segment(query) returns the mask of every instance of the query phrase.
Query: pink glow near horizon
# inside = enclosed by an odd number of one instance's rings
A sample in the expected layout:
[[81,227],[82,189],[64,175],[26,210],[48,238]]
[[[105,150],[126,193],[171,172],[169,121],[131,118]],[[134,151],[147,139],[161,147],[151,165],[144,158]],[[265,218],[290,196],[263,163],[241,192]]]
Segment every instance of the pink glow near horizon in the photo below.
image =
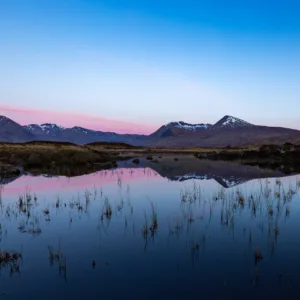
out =
[[150,134],[158,128],[153,125],[148,125],[138,124],[120,120],[107,119],[101,116],[68,112],[57,112],[44,110],[40,110],[7,106],[2,105],[0,108],[0,115],[3,115],[22,125],[34,124],[53,123],[65,127],[69,127],[80,126],[88,129],[121,133]]

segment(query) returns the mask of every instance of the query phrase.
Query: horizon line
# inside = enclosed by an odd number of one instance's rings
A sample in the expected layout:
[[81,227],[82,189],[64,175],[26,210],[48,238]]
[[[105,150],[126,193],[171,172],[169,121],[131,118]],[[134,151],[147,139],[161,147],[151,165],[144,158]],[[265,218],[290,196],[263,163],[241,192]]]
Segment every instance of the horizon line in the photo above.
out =
[[[205,124],[203,123],[189,123],[181,120],[179,121],[172,121],[161,124],[149,124],[137,123],[124,120],[119,120],[107,118],[99,115],[94,115],[85,113],[71,112],[67,112],[37,109],[21,107],[16,107],[5,105],[0,105],[0,115],[9,118],[23,126],[35,125],[52,124],[65,128],[83,127],[82,128],[96,131],[109,132],[123,134],[138,134],[145,135],[153,133],[163,126],[172,123],[177,123],[181,122],[191,125]],[[283,128],[299,130],[299,128],[276,125],[261,125],[250,123],[250,125]],[[229,114],[226,114],[215,123],[204,123],[213,125],[225,117],[232,117],[243,121],[248,122],[238,117],[233,116]],[[31,120],[33,117],[34,121]]]

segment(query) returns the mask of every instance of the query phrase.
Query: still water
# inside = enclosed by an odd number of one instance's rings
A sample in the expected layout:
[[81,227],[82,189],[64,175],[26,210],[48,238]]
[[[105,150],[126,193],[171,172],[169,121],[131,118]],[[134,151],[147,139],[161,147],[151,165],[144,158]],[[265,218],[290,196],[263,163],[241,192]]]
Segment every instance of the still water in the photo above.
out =
[[300,178],[296,176],[250,179],[232,176],[223,172],[221,176],[187,174],[178,176],[163,176],[151,168],[135,168],[124,167],[113,170],[104,171],[72,178],[24,175],[2,185],[0,220],[0,253],[16,253],[15,259],[7,261],[2,257],[0,269],[0,299],[183,299],[270,299],[298,299],[298,287],[300,283],[300,237],[299,233],[300,223]]

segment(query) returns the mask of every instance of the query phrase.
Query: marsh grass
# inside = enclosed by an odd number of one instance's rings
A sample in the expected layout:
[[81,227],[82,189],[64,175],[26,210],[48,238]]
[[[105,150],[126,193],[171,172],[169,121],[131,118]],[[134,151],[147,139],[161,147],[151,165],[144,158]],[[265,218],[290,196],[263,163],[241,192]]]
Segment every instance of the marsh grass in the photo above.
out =
[[290,208],[287,204],[285,213],[286,217],[289,217],[290,215]]
[[180,218],[178,217],[174,219],[174,223],[175,223],[173,227],[172,227],[169,222],[169,235],[174,235],[178,237],[179,237],[182,227],[182,222]]
[[242,194],[242,193],[238,191],[237,194],[238,200],[238,204],[242,206],[242,208],[245,204],[245,198]]
[[[132,231],[135,235],[135,226],[140,229],[143,237],[146,241],[145,248],[147,244],[147,240],[154,241],[154,236],[159,233],[158,238],[163,238],[166,233],[177,241],[181,241],[184,239],[194,256],[198,255],[205,242],[209,243],[209,235],[210,218],[214,221],[212,226],[218,226],[233,236],[237,232],[243,232],[243,236],[249,243],[249,253],[253,254],[253,245],[256,246],[258,232],[264,237],[267,244],[265,249],[261,244],[257,245],[264,251],[264,256],[268,255],[266,248],[273,253],[284,232],[281,228],[282,223],[280,218],[288,218],[293,211],[292,201],[297,195],[298,181],[294,184],[284,184],[283,179],[279,184],[277,180],[272,184],[267,180],[263,180],[258,189],[252,188],[250,193],[246,188],[241,187],[228,189],[221,188],[202,192],[201,187],[194,182],[185,186],[180,190],[177,204],[180,211],[176,213],[177,217],[169,216],[172,221],[168,224],[164,222],[163,217],[158,213],[153,201],[149,200],[150,208],[146,200],[144,218],[135,217],[140,211],[138,207],[133,215],[133,207],[129,194],[130,186],[122,186],[119,195],[113,200],[103,195],[102,187],[96,203],[91,199],[97,200],[97,190],[94,185],[94,191],[86,189],[78,193],[78,197],[74,196],[69,203],[69,207],[64,207],[58,195],[44,210],[35,208],[33,193],[28,188],[13,205],[5,207],[5,217],[10,220],[15,216],[22,218],[19,228],[20,232],[25,232],[35,235],[41,234],[41,225],[45,223],[42,216],[54,218],[65,210],[69,211],[69,220],[67,215],[67,224],[76,223],[84,213],[82,206],[94,205],[97,209],[97,220],[102,219],[99,223],[105,231],[106,236],[109,232],[107,224],[123,224],[127,236],[127,230],[132,224]],[[65,274],[66,268],[66,256],[61,254],[59,245],[56,252],[54,248],[49,249],[49,259],[58,262],[60,273]],[[80,214],[71,216],[70,209],[77,209]],[[204,230],[204,238],[196,238],[201,230]],[[47,227],[53,226],[51,222]],[[137,235],[141,236],[138,229]],[[27,213],[24,214],[24,207]],[[55,211],[55,207],[60,209]],[[0,223],[0,233],[2,228]]]
[[112,215],[112,208],[108,197],[105,197],[105,200],[102,212],[102,216],[104,216],[108,219],[111,219]]
[[189,204],[195,203],[198,199],[199,203],[201,200],[201,188],[200,184],[197,186],[194,180],[192,188],[188,188],[186,187],[181,189],[180,192],[180,196],[182,204],[188,203]]
[[25,214],[27,213],[29,218],[30,214],[30,210],[33,205],[32,201],[34,198],[34,203],[36,206],[37,202],[37,197],[34,193],[34,196],[31,195],[31,192],[29,188],[26,188],[24,194],[19,196],[18,203],[18,205],[19,211]]
[[91,195],[92,195],[88,189],[85,189],[84,194],[85,201],[87,205],[90,203],[90,199]]
[[81,201],[80,194],[78,193],[77,199],[71,204],[74,204],[78,211],[78,212],[82,212],[83,211],[83,207]]
[[263,256],[261,252],[256,248],[254,252],[254,256],[255,264],[256,264],[263,259]]
[[190,248],[191,252],[192,262],[194,264],[196,258],[198,258],[199,253],[199,249],[200,247],[198,242],[194,240],[193,239],[190,243]]
[[94,185],[93,191],[94,201],[98,198],[97,197],[98,192],[96,186]]
[[[229,193],[226,192],[225,199],[221,202],[220,217],[221,224],[226,226],[231,225],[230,228],[235,228],[235,216],[237,212],[237,209],[240,205],[242,209],[247,208],[253,218],[259,220],[259,227],[262,234],[264,233],[265,224],[267,225],[268,243],[271,254],[273,254],[276,246],[280,231],[280,219],[282,215],[286,218],[290,216],[291,210],[290,202],[296,197],[299,198],[297,187],[297,183],[294,189],[291,183],[285,184],[281,181],[277,180],[272,188],[269,181],[265,180],[263,184],[261,183],[259,190],[257,192],[253,191],[247,201],[245,196],[242,195],[242,190],[237,189],[237,197],[235,198]],[[252,234],[250,229],[249,236],[250,243],[252,239]],[[247,230],[244,226],[244,232]],[[250,222],[249,227],[252,226]]]
[[117,175],[117,183],[120,189],[122,188],[122,180],[120,176],[119,175],[118,173]]
[[55,208],[58,209],[61,207],[63,203],[62,204],[62,200],[59,194],[57,194],[56,197]]
[[3,268],[9,268],[10,270],[10,275],[12,275],[14,273],[19,273],[20,271],[20,261],[22,258],[22,254],[14,251],[10,252],[6,251],[2,251],[4,252],[0,252],[0,271],[2,267]]
[[67,277],[67,266],[66,255],[64,255],[61,251],[61,242],[59,237],[58,243],[57,250],[55,250],[54,246],[50,246],[49,244],[48,249],[50,266],[53,266],[55,262],[56,263],[57,263],[59,271],[59,273],[66,281]]
[[124,207],[124,201],[122,196],[121,195],[121,200],[120,201],[117,205],[117,209],[116,207],[117,211],[118,212],[122,212],[122,211]]
[[144,238],[145,239],[148,237],[149,231],[147,216],[146,212],[144,213],[144,217],[145,219],[144,224],[141,231]]
[[47,216],[51,213],[50,212],[49,209],[46,209],[42,212]]
[[216,200],[224,200],[225,198],[225,188],[223,187],[221,187],[217,194]]
[[156,234],[158,227],[158,219],[156,210],[153,202],[150,202],[151,208],[151,223],[150,228],[149,228],[152,235]]

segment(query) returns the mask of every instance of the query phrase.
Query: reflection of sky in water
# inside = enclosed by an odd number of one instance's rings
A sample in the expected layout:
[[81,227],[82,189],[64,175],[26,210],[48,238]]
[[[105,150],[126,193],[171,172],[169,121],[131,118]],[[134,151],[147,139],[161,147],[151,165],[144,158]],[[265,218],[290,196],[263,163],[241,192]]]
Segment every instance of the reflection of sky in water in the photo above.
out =
[[[10,279],[8,270],[1,269],[0,295],[3,291],[12,299],[40,299],[42,294],[44,299],[81,299],[86,298],[97,299],[101,297],[132,299],[188,299],[196,296],[233,299],[237,297],[250,298],[260,293],[283,297],[286,290],[293,294],[300,279],[297,268],[299,262],[300,242],[297,231],[300,226],[300,217],[299,194],[294,195],[290,204],[283,206],[281,214],[276,213],[276,200],[273,194],[269,200],[263,199],[254,218],[249,207],[248,200],[252,193],[257,199],[261,186],[265,190],[267,182],[273,193],[277,190],[276,179],[253,180],[233,188],[224,189],[214,180],[189,180],[181,182],[171,181],[160,176],[150,169],[120,169],[112,171],[103,171],[93,174],[70,178],[63,177],[23,176],[4,186],[1,212],[2,240],[0,245],[2,250],[23,250],[23,258],[20,267],[21,275],[14,274]],[[57,263],[50,267],[47,247],[51,245],[57,248],[59,237],[61,242],[61,252],[67,256],[67,282],[59,276]],[[29,220],[23,215],[17,215],[17,203],[19,195],[24,193],[27,188],[38,197],[37,204],[32,207]],[[145,214],[149,227],[151,222],[151,200],[158,215],[158,231],[154,238],[149,237],[144,241],[141,230],[145,222]],[[231,210],[232,200],[237,198],[237,191],[241,192],[246,200],[243,210],[240,205],[235,210],[233,223],[229,217],[228,225],[221,225],[221,211]],[[192,204],[182,204],[180,196],[183,191],[194,191],[194,182],[200,197]],[[38,226],[41,230],[41,235],[35,236],[27,232],[21,233],[18,229],[21,222],[25,222],[27,227]],[[101,218],[105,197],[108,197],[113,213],[110,221]],[[287,193],[290,186],[295,190],[296,186],[296,176],[281,178],[281,183]],[[253,254],[256,247],[263,253],[264,258],[256,267],[254,264]],[[90,203],[86,208],[84,194],[86,188],[90,193]],[[273,199],[274,212],[273,217],[269,216],[267,207],[272,204]],[[274,226],[279,228],[278,242],[274,242]],[[227,200],[214,200],[217,195],[224,192]],[[75,205],[71,207],[79,199],[83,211],[78,211]],[[50,210],[50,222],[43,213],[46,208]],[[61,207],[55,208],[57,197],[61,198]],[[253,281],[253,276],[257,272],[259,277],[258,282]],[[279,273],[283,275],[282,283],[278,283]],[[92,260],[96,260],[96,268],[92,270]],[[291,214],[286,216],[286,206]],[[293,286],[289,280],[289,275],[293,280]],[[97,192],[94,200],[95,188]]]
[[56,189],[65,190],[73,190],[85,188],[90,188],[94,186],[108,185],[115,182],[119,177],[124,181],[129,182],[133,180],[149,178],[158,175],[153,170],[149,169],[120,169],[116,170],[99,171],[97,173],[67,178],[63,176],[57,177],[52,177],[40,175],[41,176],[23,176],[17,179],[11,183],[5,186],[5,192],[8,193],[22,192],[26,187],[30,188],[33,191],[52,191]]

